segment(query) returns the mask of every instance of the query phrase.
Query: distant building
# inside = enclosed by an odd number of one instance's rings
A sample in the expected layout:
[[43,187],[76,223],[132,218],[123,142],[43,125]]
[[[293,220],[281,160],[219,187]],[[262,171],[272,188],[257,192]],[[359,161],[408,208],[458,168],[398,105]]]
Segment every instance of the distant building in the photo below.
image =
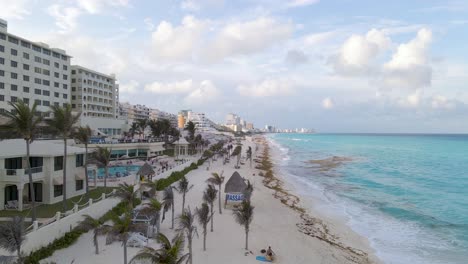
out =
[[254,126],[253,123],[247,123],[246,125],[246,129],[249,130],[254,130]]
[[184,115],[180,113],[178,115],[178,126],[176,126],[180,129],[183,129],[185,126],[186,121]]

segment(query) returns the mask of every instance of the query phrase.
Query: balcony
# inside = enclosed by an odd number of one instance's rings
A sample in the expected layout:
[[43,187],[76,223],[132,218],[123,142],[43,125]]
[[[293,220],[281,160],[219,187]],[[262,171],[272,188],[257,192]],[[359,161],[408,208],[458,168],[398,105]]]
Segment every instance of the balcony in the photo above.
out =
[[[0,178],[2,181],[19,182],[27,182],[29,179],[29,169],[0,169]],[[33,177],[33,180],[36,180],[44,178],[43,167],[34,167],[30,169]]]

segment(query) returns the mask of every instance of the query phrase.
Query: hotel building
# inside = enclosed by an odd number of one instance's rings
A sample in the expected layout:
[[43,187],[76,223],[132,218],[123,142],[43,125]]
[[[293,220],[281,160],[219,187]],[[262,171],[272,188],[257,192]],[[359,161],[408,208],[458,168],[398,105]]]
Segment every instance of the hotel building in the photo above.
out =
[[15,102],[20,99],[29,104],[37,103],[37,110],[41,112],[45,112],[49,111],[51,105],[63,105],[70,102],[71,91],[70,86],[70,74],[71,70],[70,63],[70,56],[63,50],[55,48],[50,48],[47,44],[35,42],[10,34],[8,30],[7,22],[0,19],[0,111],[10,110],[9,102]]

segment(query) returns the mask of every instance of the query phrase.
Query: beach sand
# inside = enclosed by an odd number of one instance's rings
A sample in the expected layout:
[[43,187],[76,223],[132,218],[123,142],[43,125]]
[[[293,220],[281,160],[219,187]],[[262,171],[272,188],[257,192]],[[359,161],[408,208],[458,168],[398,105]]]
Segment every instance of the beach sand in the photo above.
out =
[[[203,191],[206,187],[206,180],[210,177],[212,172],[223,173],[226,182],[236,170],[243,177],[250,180],[254,187],[254,191],[251,202],[255,207],[249,235],[249,249],[252,253],[245,254],[244,246],[245,236],[244,229],[234,221],[231,210],[223,208],[223,214],[219,214],[216,201],[214,220],[214,232],[208,232],[207,239],[207,249],[204,253],[202,246],[202,229],[197,223],[199,238],[195,237],[193,244],[193,263],[204,263],[208,264],[223,263],[262,263],[255,259],[257,255],[261,255],[260,250],[271,246],[276,255],[275,263],[380,263],[373,254],[366,240],[355,233],[345,225],[343,220],[327,218],[314,209],[314,202],[299,202],[296,206],[308,209],[304,211],[290,209],[287,205],[290,198],[297,199],[292,196],[286,196],[264,185],[264,178],[259,175],[260,170],[255,169],[255,162],[249,168],[249,161],[239,169],[234,169],[235,159],[224,166],[219,158],[209,166],[209,171],[206,163],[198,169],[187,174],[187,178],[194,186],[186,195],[186,205],[193,210],[201,205]],[[120,243],[116,242],[106,246],[104,237],[100,238],[100,254],[95,256],[91,233],[87,233],[80,237],[78,241],[73,246],[56,252],[42,263],[53,261],[57,263],[92,263],[123,263],[123,249]],[[170,210],[166,215],[166,219],[161,225],[161,232],[171,239],[175,232],[170,228],[171,218]],[[254,159],[260,159],[266,143],[265,139],[257,141],[259,149],[255,153]],[[181,214],[182,195],[176,194],[175,205],[176,216]],[[285,193],[292,194],[293,190],[279,174],[274,176],[283,181],[282,187]],[[243,142],[243,155],[249,145],[255,150],[255,143],[248,139]],[[138,248],[128,248],[128,255],[129,260],[138,252]],[[273,196],[281,196],[284,203]],[[150,246],[158,247],[153,242]]]

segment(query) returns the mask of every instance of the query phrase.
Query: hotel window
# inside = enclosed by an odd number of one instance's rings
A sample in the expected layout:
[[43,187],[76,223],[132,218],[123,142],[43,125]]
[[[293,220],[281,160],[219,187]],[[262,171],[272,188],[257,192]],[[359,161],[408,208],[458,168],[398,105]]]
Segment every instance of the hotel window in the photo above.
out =
[[75,189],[76,191],[83,190],[83,186],[84,186],[83,182],[85,181],[81,180],[77,180],[75,181],[76,183],[76,189]]
[[28,53],[23,52],[23,58],[25,59],[29,59],[30,58]]
[[50,96],[50,92],[51,91],[43,90],[42,94],[45,96]]
[[76,96],[74,95],[72,95],[72,100],[76,100]]
[[18,52],[16,49],[11,49],[11,55],[16,56],[17,56]]
[[13,71],[10,75],[11,79],[17,79],[18,78],[18,74],[17,73],[13,73]]
[[60,78],[60,74],[58,72],[54,72],[54,77],[56,78]]
[[34,68],[35,73],[41,74],[42,72],[41,68],[37,67]]
[[0,95],[0,101],[4,101],[4,95]]
[[46,65],[50,65],[50,61],[46,59],[44,59],[43,58],[42,63]]
[[21,41],[21,45],[26,48],[30,48],[31,47],[30,43],[23,41]]
[[68,78],[68,76],[64,74],[63,77],[64,80],[67,80]]
[[68,89],[68,85],[67,84],[63,84],[63,89]]
[[0,83],[0,89],[4,89],[5,84],[1,82]]
[[29,70],[29,68],[30,68],[28,64],[23,64],[23,70]]
[[58,82],[54,82],[54,87],[59,88],[59,83]]
[[17,44],[19,43],[19,40],[10,36],[8,37],[8,41],[12,43]]
[[50,50],[44,49],[43,48],[43,53],[47,55],[50,55],[51,54]]
[[80,167],[84,166],[84,154],[77,154],[76,157],[76,167]]
[[6,39],[6,35],[2,33],[0,33],[0,39],[5,40]]
[[11,102],[13,103],[17,102],[17,97],[13,96],[11,96]]
[[35,56],[35,60],[34,58],[35,62],[40,63],[42,62],[42,59],[39,57]]
[[76,105],[74,104],[72,104],[72,108],[76,108]]
[[41,106],[41,100],[37,99],[35,100],[35,104],[39,106],[40,104]]
[[73,77],[71,80],[71,83],[75,83],[76,81],[75,77],[74,79]]
[[63,170],[63,156],[58,156],[54,157],[54,171],[55,171]]
[[45,69],[43,69],[42,72],[43,75],[50,76],[50,71]]
[[18,90],[18,86],[13,84],[11,84],[10,87],[11,91],[17,91]]
[[5,75],[3,70],[0,70],[0,76],[4,76]]
[[45,100],[43,102],[43,106],[50,106],[50,102]]
[[0,64],[2,64],[3,66],[4,62],[4,58],[1,58],[0,56]]
[[67,56],[61,55],[61,59],[65,61],[67,61]]
[[59,68],[59,63],[55,62],[54,61],[54,66],[57,68]]
[[34,81],[36,84],[41,84],[42,83],[41,79],[37,78],[35,78]]
[[29,93],[30,89],[29,87],[23,87],[23,92],[25,93]]
[[30,78],[29,76],[25,75],[23,75],[23,81],[29,82]]
[[0,45],[0,52],[4,52],[4,46]]
[[35,89],[35,94],[37,95],[41,95],[42,93],[43,92],[39,89]]
[[58,58],[60,58],[60,54],[55,52],[53,52],[53,57]]
[[54,106],[58,107],[59,106],[59,102],[54,102]]
[[24,103],[29,105],[29,99],[27,98],[23,98],[23,101]]
[[59,93],[57,92],[55,92],[54,95],[56,98],[59,98]]
[[66,70],[69,68],[65,65],[63,65],[63,70],[67,71]]
[[11,67],[16,68],[17,68],[18,63],[15,61],[11,61],[10,64]]
[[46,80],[44,80],[43,79],[42,84],[46,86],[50,86],[50,81]]
[[66,99],[67,99],[68,95],[67,94],[63,94],[63,98]]
[[34,45],[32,46],[34,51],[41,52],[42,51],[41,47]]
[[62,196],[63,194],[63,185],[54,185],[54,197]]

